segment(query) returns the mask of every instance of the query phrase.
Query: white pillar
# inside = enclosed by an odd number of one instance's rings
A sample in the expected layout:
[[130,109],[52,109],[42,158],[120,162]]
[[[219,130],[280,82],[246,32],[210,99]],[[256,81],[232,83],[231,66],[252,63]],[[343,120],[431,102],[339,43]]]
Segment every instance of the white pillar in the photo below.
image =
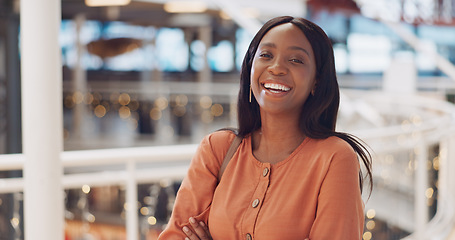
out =
[[[80,93],[83,98],[87,95],[87,82],[86,71],[83,66],[82,59],[85,51],[86,51],[84,43],[82,43],[81,35],[81,30],[86,20],[84,14],[78,14],[74,19],[76,26],[76,62],[73,68],[72,73],[73,73],[72,86],[73,94]],[[73,123],[72,128],[73,138],[79,141],[79,140],[84,139],[84,134],[82,129],[84,121],[86,114],[86,106],[83,100],[82,102],[77,102],[73,110],[73,118],[72,116]]]
[[130,160],[127,164],[128,177],[126,189],[126,206],[127,204],[126,213],[126,224],[127,240],[135,240],[139,239],[138,210],[138,195],[137,184],[135,176],[136,168],[134,161]]
[[[447,168],[447,173],[450,173],[447,180],[447,189],[446,193],[451,195],[450,196],[450,200],[449,204],[453,203],[455,190],[455,178],[454,174],[455,168],[455,133],[452,132],[448,138],[447,145],[447,149],[446,156],[443,156],[446,158]],[[452,229],[449,235],[446,239],[449,240],[455,240],[455,223],[452,223]]]
[[[428,153],[428,145],[423,142],[417,146],[418,151],[416,155],[416,160],[417,168],[415,172],[415,176],[414,203],[414,209],[415,233],[425,229],[426,224],[428,223],[429,217],[427,201],[425,194],[425,192],[428,187],[428,174],[427,163],[429,154]],[[415,234],[417,238],[415,239],[420,239],[420,234]]]
[[[204,67],[199,71],[197,79],[198,79],[198,91],[201,98],[209,93],[214,92],[210,88],[208,84],[213,82],[212,75],[212,71],[209,65],[208,60],[208,52],[212,45],[212,32],[213,30],[211,26],[202,26],[198,28],[198,40],[202,41],[205,45],[204,56]],[[193,131],[192,134],[194,139],[202,139],[204,135],[209,132],[209,124],[202,122],[198,123],[199,127],[193,127]],[[197,126],[194,122],[192,126]],[[189,41],[188,44],[192,44]],[[211,97],[213,100],[213,94]]]
[[389,67],[384,71],[383,82],[383,90],[388,93],[405,94],[410,95],[416,93],[417,89],[417,69],[412,55],[403,55],[399,56],[395,56],[392,60]]
[[[212,45],[212,30],[213,30],[211,26],[203,26],[198,28],[199,40],[203,42],[205,46],[204,57],[204,65],[203,69],[199,71],[198,76],[198,81],[201,83],[205,83],[212,82],[212,71],[210,68],[208,61],[208,51]],[[188,45],[192,44],[190,43],[192,42],[188,41]]]
[[451,161],[448,157],[449,151],[451,151],[449,147],[450,147],[450,135],[449,137],[441,139],[439,146],[439,162],[438,183],[438,187],[437,185],[438,190],[437,194],[438,204],[438,212],[439,210],[439,204],[444,204],[449,203],[451,199],[450,195],[452,194],[450,190],[451,181],[450,180],[453,170],[449,168],[450,166],[450,161]]
[[60,160],[60,154],[63,147],[62,120],[62,82],[61,57],[58,37],[61,19],[61,0],[20,0],[21,12],[21,63],[22,85],[22,115],[23,153],[26,159],[24,167],[24,223],[26,240],[42,239],[51,240],[60,240],[64,238],[64,232],[62,174],[62,168]]

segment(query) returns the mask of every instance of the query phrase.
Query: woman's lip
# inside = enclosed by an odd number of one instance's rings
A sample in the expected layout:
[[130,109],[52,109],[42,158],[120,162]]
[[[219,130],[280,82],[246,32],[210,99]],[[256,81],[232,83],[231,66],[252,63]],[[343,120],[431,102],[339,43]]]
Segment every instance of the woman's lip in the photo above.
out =
[[281,91],[286,92],[291,90],[291,88],[283,84],[277,83],[265,83],[263,84],[264,88],[266,88],[270,90]]
[[292,87],[286,84],[280,82],[274,81],[264,81],[260,83],[261,87],[267,90],[273,90],[281,92],[288,92],[292,90]]
[[293,88],[287,87],[287,86],[283,84],[278,84],[286,87],[289,89],[286,91],[276,90],[267,88],[265,87],[265,83],[262,83],[261,86],[262,89],[266,95],[276,97],[280,97],[288,94],[292,89]]
[[277,79],[272,79],[266,78],[268,79],[265,79],[261,81],[259,81],[262,85],[270,83],[271,84],[276,84],[285,86],[291,88],[291,86],[284,81]]

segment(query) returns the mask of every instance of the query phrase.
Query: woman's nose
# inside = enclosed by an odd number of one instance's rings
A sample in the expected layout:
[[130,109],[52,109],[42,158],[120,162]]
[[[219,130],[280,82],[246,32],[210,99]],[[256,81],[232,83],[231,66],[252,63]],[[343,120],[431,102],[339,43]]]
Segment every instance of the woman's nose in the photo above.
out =
[[279,76],[280,75],[285,75],[287,72],[287,70],[285,66],[278,60],[275,60],[268,68],[268,70],[271,74]]

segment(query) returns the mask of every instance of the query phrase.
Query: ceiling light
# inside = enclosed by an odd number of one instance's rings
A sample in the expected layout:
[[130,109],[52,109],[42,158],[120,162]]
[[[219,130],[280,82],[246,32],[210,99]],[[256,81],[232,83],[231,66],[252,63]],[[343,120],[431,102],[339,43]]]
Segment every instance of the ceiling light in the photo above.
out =
[[94,7],[109,6],[122,6],[127,5],[132,1],[130,0],[85,0],[85,4],[90,7]]
[[225,20],[231,20],[232,19],[231,16],[229,16],[226,12],[221,10],[219,13],[220,17]]
[[204,12],[207,10],[207,6],[205,2],[201,1],[170,1],[164,4],[164,9],[166,12],[173,13],[199,13]]
[[243,16],[244,14],[246,17],[256,19],[260,17],[260,13],[258,9],[254,8],[246,8],[242,9]]

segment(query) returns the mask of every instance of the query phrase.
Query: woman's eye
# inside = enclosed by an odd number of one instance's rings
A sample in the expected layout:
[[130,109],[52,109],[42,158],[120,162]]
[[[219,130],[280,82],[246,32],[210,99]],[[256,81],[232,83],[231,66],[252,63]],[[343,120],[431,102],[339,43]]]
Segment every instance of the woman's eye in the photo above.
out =
[[262,58],[272,58],[272,55],[268,53],[261,53],[259,56]]
[[292,59],[289,61],[296,63],[303,64],[303,61],[299,59]]

